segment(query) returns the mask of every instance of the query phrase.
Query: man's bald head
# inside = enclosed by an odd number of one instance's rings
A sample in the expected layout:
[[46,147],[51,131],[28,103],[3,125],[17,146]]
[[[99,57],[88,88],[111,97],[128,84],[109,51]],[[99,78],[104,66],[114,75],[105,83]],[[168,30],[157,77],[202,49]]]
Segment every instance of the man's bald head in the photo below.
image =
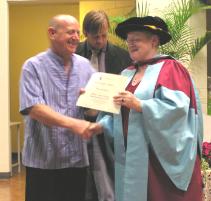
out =
[[62,14],[61,15],[57,15],[52,18],[49,22],[49,25],[48,26],[53,28],[56,29],[60,28],[66,25],[67,24],[79,24],[78,20],[74,17],[70,15],[66,15]]

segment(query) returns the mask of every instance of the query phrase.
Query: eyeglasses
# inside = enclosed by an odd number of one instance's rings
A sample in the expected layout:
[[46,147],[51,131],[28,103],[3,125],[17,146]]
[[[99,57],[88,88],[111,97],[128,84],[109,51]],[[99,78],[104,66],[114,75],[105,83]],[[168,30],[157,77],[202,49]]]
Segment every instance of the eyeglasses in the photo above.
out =
[[142,40],[138,38],[136,39],[127,39],[126,42],[128,44],[133,44],[138,43],[142,41]]

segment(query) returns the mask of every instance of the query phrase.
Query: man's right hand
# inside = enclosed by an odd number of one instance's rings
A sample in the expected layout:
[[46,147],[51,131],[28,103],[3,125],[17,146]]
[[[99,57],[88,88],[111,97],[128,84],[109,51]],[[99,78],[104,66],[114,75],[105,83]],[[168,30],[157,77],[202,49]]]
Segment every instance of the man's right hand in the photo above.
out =
[[91,138],[94,135],[102,133],[103,128],[102,127],[99,123],[92,123],[84,120],[80,120],[76,119],[74,120],[78,122],[75,122],[75,125],[76,126],[72,127],[71,131],[75,133],[76,134],[80,135],[82,138],[87,139]]
[[83,138],[87,139],[88,138],[92,135],[91,131],[89,129],[91,123],[89,121],[77,119],[72,119],[71,126],[70,125],[70,130],[75,134],[79,135]]

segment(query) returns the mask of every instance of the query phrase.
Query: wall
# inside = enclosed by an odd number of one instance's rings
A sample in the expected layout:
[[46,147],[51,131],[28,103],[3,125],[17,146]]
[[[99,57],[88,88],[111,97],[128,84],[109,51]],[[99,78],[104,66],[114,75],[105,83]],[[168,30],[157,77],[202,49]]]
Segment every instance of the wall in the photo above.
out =
[[7,2],[3,0],[0,0],[0,22],[1,26],[0,39],[0,84],[1,91],[0,106],[1,115],[0,116],[0,173],[3,172],[0,176],[8,176],[8,175],[10,171],[10,142],[9,121],[9,89],[9,61],[8,54],[9,50],[8,43],[8,11]]
[[134,8],[135,8],[135,0],[109,0],[95,1],[83,0],[85,1],[80,1],[80,22],[82,26],[82,24],[84,17],[88,11],[93,10],[97,10],[101,9],[105,11],[109,16],[119,16],[126,14]]
[[[192,72],[192,76],[198,88],[202,104],[202,106],[204,113],[207,113],[207,46],[205,46],[196,56],[192,62],[191,65]],[[193,27],[193,32],[195,37],[199,37],[205,33],[206,31],[206,13],[204,12],[200,12],[202,13],[198,13],[191,18],[190,23],[191,27]],[[200,26],[199,26],[198,22],[200,22]]]
[[211,142],[211,116],[205,115],[204,113],[204,141],[206,141]]
[[23,3],[29,3],[30,1],[30,4],[45,3],[59,3],[57,2],[62,3],[77,3],[80,1],[78,0],[8,0],[8,2]]
[[[171,0],[162,0],[162,4],[161,1],[151,0],[152,1],[144,0],[136,0],[136,4],[138,4],[139,2],[140,7],[143,3],[144,6],[148,5],[149,11],[149,15],[156,16],[162,16],[162,10],[170,4]],[[136,6],[137,10],[137,13],[139,13],[138,10],[138,6]]]
[[[46,50],[48,47],[47,28],[49,19],[53,16],[61,13],[66,14],[70,14],[79,19],[79,4],[53,4],[12,4],[9,6],[10,28],[10,53],[9,51],[10,59],[10,95],[11,99],[10,106],[10,111],[11,121],[22,121],[22,117],[19,113],[19,99],[18,101],[19,93],[19,81],[20,73],[22,66],[23,62],[28,58],[38,53],[38,52]],[[13,134],[12,145],[13,149],[12,151],[16,152],[17,148],[16,138],[14,134]],[[23,141],[23,125],[21,128],[21,148]],[[12,133],[16,133],[13,128]]]

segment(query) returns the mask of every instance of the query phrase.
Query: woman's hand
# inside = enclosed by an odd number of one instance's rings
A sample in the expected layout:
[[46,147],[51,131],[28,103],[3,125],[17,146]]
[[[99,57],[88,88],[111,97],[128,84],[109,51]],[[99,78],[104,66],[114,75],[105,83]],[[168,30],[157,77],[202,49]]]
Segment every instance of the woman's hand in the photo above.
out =
[[132,93],[128,91],[123,91],[125,92],[120,92],[118,95],[113,97],[114,101],[115,104],[127,107],[127,108],[136,110],[138,112],[142,112],[141,104],[140,100],[136,97]]
[[103,132],[103,128],[101,124],[97,123],[91,123],[89,127],[89,131],[91,131],[93,135],[101,134]]

